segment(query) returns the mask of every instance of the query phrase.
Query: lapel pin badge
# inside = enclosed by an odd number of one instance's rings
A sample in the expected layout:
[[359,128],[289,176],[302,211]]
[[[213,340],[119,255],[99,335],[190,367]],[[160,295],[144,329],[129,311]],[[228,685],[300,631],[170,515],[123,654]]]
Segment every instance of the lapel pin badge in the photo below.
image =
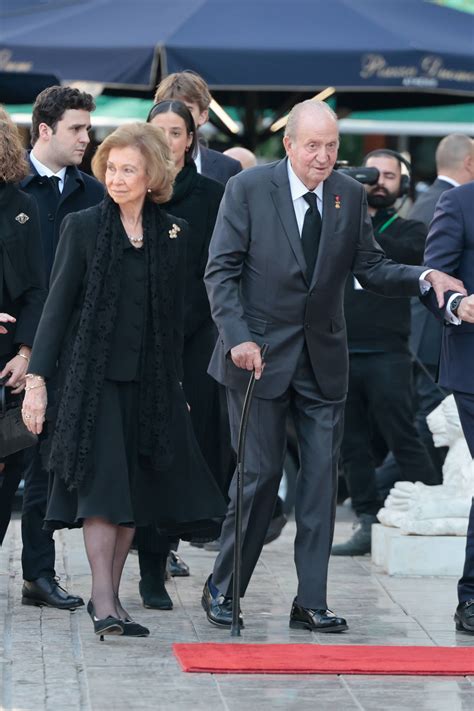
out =
[[340,209],[341,207],[341,199],[339,195],[335,195],[335,202],[334,206],[336,209]]
[[21,224],[24,224],[30,219],[29,216],[22,212],[15,217],[15,220]]

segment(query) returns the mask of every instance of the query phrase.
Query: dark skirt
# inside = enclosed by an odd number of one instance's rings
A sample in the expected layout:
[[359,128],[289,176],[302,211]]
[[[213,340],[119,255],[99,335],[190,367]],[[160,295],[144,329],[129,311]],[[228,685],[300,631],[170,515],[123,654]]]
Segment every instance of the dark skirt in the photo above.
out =
[[218,335],[213,323],[210,319],[201,325],[193,335],[185,340],[183,355],[183,366],[184,370],[183,387],[187,401],[191,408],[191,419],[195,435],[202,454],[222,493],[226,498],[233,471],[233,461],[226,401],[221,392],[222,387],[206,372]]
[[89,481],[69,492],[60,476],[51,476],[45,527],[50,530],[81,526],[84,518],[101,517],[114,524],[129,526],[154,526],[172,536],[177,535],[185,539],[198,535],[210,536],[218,532],[226,510],[226,504],[213,477],[206,464],[196,442],[183,393],[177,384],[173,394],[173,420],[171,429],[174,455],[171,467],[159,472],[151,469],[138,451],[138,437],[139,415],[138,409],[139,383],[105,380],[99,405],[92,457],[93,473]]

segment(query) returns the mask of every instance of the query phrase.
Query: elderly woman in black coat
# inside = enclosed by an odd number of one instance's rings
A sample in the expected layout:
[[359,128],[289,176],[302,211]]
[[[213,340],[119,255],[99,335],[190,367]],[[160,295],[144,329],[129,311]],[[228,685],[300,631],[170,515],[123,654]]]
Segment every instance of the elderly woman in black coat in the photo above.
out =
[[[150,631],[131,620],[120,601],[119,588],[122,571],[136,527],[153,525],[180,534],[207,527],[207,520],[222,516],[226,506],[195,441],[184,394],[181,388],[186,231],[186,224],[164,212],[159,205],[169,198],[175,173],[163,135],[157,128],[142,123],[122,126],[104,140],[93,159],[94,174],[106,185],[108,195],[100,205],[72,214],[64,220],[52,274],[50,290],[36,337],[28,374],[29,388],[23,406],[25,424],[34,432],[41,432],[46,415],[51,432],[47,462],[52,478],[45,523],[48,528],[83,526],[85,545],[92,573],[92,593],[88,608],[96,634],[146,636]],[[47,413],[46,380],[58,381]]]
[[[38,325],[46,295],[43,273],[43,257],[39,229],[39,219],[35,201],[17,188],[15,184],[24,178],[29,172],[18,130],[6,111],[0,107],[0,312],[0,321],[4,323],[0,328],[0,377],[4,380],[8,394],[8,399],[19,398],[25,386],[25,378],[34,337]],[[12,500],[20,482],[23,468],[23,452],[9,455],[4,462],[4,472],[0,496],[0,545],[3,540],[11,515]]]

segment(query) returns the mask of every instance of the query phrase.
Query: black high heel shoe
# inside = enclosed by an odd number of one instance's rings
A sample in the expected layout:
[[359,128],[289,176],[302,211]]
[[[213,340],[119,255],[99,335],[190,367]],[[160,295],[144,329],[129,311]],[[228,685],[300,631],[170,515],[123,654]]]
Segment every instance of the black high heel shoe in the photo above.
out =
[[128,619],[122,620],[123,628],[124,629],[123,634],[124,636],[137,637],[148,637],[150,634],[150,630],[144,626],[136,622],[130,618],[126,618]]
[[87,611],[93,622],[95,634],[100,636],[100,641],[104,641],[104,635],[124,635],[124,623],[118,618],[111,616],[107,616],[106,618],[100,619],[95,616],[95,612],[92,600],[89,600],[87,607]]
[[[136,622],[131,618],[127,615],[126,619],[120,618],[124,628],[123,635],[133,637],[146,637],[150,635],[150,630],[144,626]],[[115,596],[117,603],[124,612],[126,612],[120,603],[118,595]]]

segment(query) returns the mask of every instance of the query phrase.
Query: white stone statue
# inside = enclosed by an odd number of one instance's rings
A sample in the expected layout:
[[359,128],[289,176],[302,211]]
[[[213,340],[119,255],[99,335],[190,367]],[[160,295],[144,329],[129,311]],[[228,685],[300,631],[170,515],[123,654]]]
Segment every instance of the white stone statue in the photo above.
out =
[[454,398],[451,394],[428,416],[427,421],[433,436],[435,447],[448,446],[449,450],[443,468],[443,484],[438,486],[428,486],[420,482],[397,482],[390,492],[382,509],[377,514],[379,520],[382,524],[400,528],[403,534],[434,535],[466,535],[472,498],[474,494],[474,463],[464,438]]

